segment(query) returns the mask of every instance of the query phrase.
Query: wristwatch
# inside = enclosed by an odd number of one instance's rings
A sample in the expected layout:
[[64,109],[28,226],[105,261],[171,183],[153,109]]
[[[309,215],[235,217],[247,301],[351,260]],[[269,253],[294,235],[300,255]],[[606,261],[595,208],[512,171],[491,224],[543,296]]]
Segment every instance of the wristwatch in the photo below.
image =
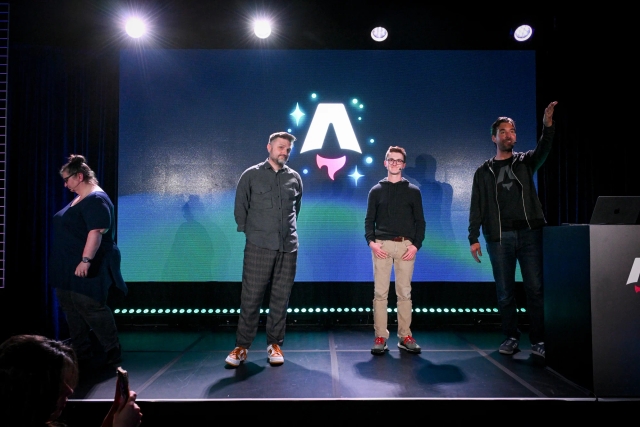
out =
[[83,263],[89,263],[93,260],[87,257],[83,257],[82,260]]

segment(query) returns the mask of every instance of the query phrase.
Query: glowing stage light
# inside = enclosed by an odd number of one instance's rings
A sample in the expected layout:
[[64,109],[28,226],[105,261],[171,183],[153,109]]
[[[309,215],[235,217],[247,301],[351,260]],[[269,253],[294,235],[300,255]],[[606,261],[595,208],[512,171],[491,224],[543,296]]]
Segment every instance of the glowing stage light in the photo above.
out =
[[388,31],[383,27],[375,27],[371,32],[371,36],[373,40],[377,42],[381,42],[387,39],[388,35]]
[[143,36],[146,32],[146,25],[141,19],[137,18],[131,18],[126,22],[125,29],[128,35],[133,38],[139,38]]
[[271,32],[271,26],[269,22],[269,21],[262,19],[254,22],[254,32],[256,36],[262,39],[264,39],[270,36]]
[[513,35],[515,40],[519,42],[522,42],[527,40],[532,37],[533,31],[533,30],[531,26],[525,24],[518,27],[515,31]]

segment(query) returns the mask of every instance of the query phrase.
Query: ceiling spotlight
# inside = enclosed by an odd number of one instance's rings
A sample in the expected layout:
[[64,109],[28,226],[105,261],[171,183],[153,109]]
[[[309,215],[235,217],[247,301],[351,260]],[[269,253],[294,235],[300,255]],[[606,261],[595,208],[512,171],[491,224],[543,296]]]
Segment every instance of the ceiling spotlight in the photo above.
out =
[[527,40],[531,37],[533,33],[533,28],[528,25],[525,24],[518,27],[515,31],[513,35],[515,40],[519,42],[522,42]]
[[137,18],[130,18],[126,24],[125,29],[128,35],[133,38],[138,38],[144,35],[146,31],[146,27],[144,23],[141,19]]
[[254,26],[254,32],[256,36],[263,39],[268,37],[271,33],[271,26],[269,22],[269,21],[262,19],[263,20],[259,20],[255,21]]
[[377,42],[381,42],[387,39],[388,35],[388,34],[387,30],[383,27],[375,27],[371,32],[371,36],[373,40]]

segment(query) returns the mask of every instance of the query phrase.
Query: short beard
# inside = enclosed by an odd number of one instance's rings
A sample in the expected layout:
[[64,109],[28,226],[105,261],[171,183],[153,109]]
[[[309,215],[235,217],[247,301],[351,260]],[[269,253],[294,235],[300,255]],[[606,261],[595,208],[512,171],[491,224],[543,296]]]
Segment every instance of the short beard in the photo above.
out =
[[279,156],[274,159],[273,160],[282,167],[287,163],[288,158],[287,158],[283,160]]

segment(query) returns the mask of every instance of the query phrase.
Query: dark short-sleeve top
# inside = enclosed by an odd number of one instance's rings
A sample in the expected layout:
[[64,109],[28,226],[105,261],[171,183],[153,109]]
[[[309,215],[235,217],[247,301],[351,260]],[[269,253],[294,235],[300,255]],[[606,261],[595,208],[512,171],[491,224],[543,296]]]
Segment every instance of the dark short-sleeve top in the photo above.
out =
[[[114,206],[107,194],[101,191],[91,193],[73,207],[70,203],[53,216],[53,234],[50,258],[49,277],[53,287],[80,293],[95,299],[100,302],[106,303],[109,288],[113,283],[126,294],[127,288],[120,271],[121,253],[114,240],[115,214]],[[102,237],[101,244],[90,265],[88,276],[84,278],[77,277],[74,271],[81,260],[89,231],[95,229],[109,229]]]

